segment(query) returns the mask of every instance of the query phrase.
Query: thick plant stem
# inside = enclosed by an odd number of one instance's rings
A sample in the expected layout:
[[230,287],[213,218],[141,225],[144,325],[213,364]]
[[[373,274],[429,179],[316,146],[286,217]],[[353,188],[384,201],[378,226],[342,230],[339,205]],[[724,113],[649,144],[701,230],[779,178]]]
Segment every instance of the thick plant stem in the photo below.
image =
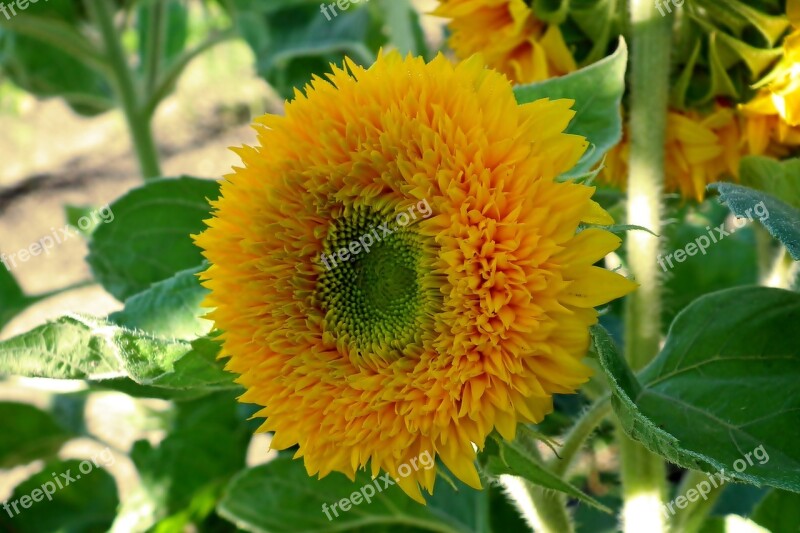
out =
[[142,174],[145,179],[149,179],[161,176],[157,148],[152,134],[150,121],[151,116],[144,111],[143,99],[138,93],[133,74],[125,56],[117,29],[115,28],[109,0],[87,0],[87,5],[104,44],[106,56],[111,68],[111,80],[123,110]]
[[688,503],[682,510],[674,504],[666,512],[674,515],[672,531],[679,533],[697,533],[700,529],[722,493],[724,486],[710,480],[712,476],[698,471],[690,470],[684,477],[677,491],[677,495],[686,498]]
[[[652,0],[630,0],[631,37],[631,84],[629,133],[631,141],[628,188],[627,223],[645,227],[657,234],[661,233],[661,200],[664,178],[664,148],[669,92],[669,77],[672,19],[668,12],[663,17]],[[661,305],[661,277],[658,264],[660,239],[645,232],[629,232],[627,250],[630,270],[641,287],[626,299],[625,352],[631,368],[639,370],[655,357],[659,349]],[[623,528],[626,533],[640,532],[657,533],[666,531],[662,508],[665,492],[665,466],[663,460],[628,438],[620,432],[620,442],[624,504],[623,509]]]

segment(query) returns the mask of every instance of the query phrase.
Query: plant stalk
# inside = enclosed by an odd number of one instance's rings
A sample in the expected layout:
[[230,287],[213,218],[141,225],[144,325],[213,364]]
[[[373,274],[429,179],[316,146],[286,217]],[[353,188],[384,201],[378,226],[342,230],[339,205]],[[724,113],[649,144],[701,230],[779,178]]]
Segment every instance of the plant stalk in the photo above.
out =
[[151,115],[144,111],[143,100],[137,90],[133,73],[126,58],[118,32],[114,24],[109,0],[87,0],[87,7],[100,34],[111,70],[111,80],[123,110],[142,174],[145,180],[155,178],[161,175],[157,149],[151,130]]
[[[505,490],[507,495],[530,527],[537,533],[574,533],[574,526],[566,509],[566,501],[562,494],[537,486],[521,477],[506,475],[502,475],[499,479]],[[541,455],[538,451],[535,440],[527,438],[523,434],[519,437],[526,451],[538,461],[542,460]]]
[[567,434],[559,451],[560,458],[555,458],[552,462],[552,471],[556,474],[563,478],[567,473],[577,455],[584,443],[600,424],[612,411],[610,401],[610,397],[606,395],[594,402],[581,416],[575,423]]
[[[630,0],[631,41],[631,68],[629,131],[631,141],[628,188],[627,223],[648,228],[655,234],[661,234],[662,207],[661,200],[664,181],[664,151],[669,95],[670,52],[672,37],[672,13],[661,14],[652,0]],[[634,371],[640,370],[655,357],[659,350],[661,313],[661,277],[658,264],[660,240],[646,232],[629,232],[627,250],[630,270],[641,287],[626,299],[625,322],[625,351],[628,362]],[[624,503],[623,510],[623,528],[626,533],[640,532],[659,533],[666,531],[661,509],[666,491],[665,480],[665,466],[663,460],[620,432],[620,444]]]
[[[704,523],[723,491],[724,485],[709,482],[709,475],[699,471],[689,470],[685,475],[677,491],[677,495],[687,498],[689,502],[684,509],[679,509],[676,505],[672,507],[675,511],[672,530],[677,533],[696,533],[700,531]],[[695,491],[691,495],[690,491]]]

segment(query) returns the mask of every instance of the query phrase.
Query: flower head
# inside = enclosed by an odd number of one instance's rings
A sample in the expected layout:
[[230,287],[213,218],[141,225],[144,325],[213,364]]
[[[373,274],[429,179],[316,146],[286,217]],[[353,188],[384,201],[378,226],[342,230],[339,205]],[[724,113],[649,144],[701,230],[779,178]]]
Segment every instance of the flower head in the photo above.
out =
[[565,42],[558,25],[544,23],[536,17],[528,2],[521,0],[444,0],[434,14],[451,19],[449,26],[452,32],[449,42],[450,46],[460,58],[466,58],[478,53],[482,54],[487,65],[503,73],[516,83],[527,83],[544,80],[571,72],[577,68],[574,59]]
[[789,148],[800,146],[800,0],[787,0],[787,16],[795,30],[784,38],[782,58],[765,80],[765,84],[749,102],[739,107],[746,120],[746,135],[749,153],[756,155],[766,155],[780,157],[787,155]]
[[[740,124],[732,109],[718,105],[711,114],[704,115],[696,111],[672,111],[668,112],[665,145],[665,192],[680,192],[682,197],[703,201],[707,184],[738,175],[739,162],[743,154],[740,138]],[[624,187],[628,172],[629,140],[627,136],[607,155],[605,167],[600,174],[601,180],[607,183]]]
[[[588,346],[588,327],[597,321],[595,307],[629,292],[635,285],[623,277],[592,265],[620,244],[617,236],[595,227],[577,231],[581,223],[608,224],[611,217],[591,199],[593,188],[554,180],[578,161],[588,142],[579,136],[562,133],[573,115],[570,101],[539,101],[518,107],[509,80],[473,59],[455,66],[440,55],[430,63],[393,54],[383,55],[367,70],[348,62],[323,79],[317,78],[286,107],[285,116],[264,116],[256,120],[259,146],[238,148],[244,165],[225,178],[207,230],[195,238],[212,264],[203,277],[210,294],[206,303],[222,335],[224,356],[247,390],[240,400],[261,405],[262,431],[273,431],[272,448],[283,449],[296,445],[310,475],[340,471],[351,477],[362,467],[389,473],[409,495],[421,501],[419,486],[433,490],[436,469],[412,471],[406,478],[397,471],[426,452],[441,459],[454,474],[473,487],[480,487],[473,444],[481,447],[494,428],[510,440],[518,422],[539,422],[552,408],[552,393],[572,393],[591,373],[581,361]],[[366,234],[373,237],[368,250],[361,241]]]

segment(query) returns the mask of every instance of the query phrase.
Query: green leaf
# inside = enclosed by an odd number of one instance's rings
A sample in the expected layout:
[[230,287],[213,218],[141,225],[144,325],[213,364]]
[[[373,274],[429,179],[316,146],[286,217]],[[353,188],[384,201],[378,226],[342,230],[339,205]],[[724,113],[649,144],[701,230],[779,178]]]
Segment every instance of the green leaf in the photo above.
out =
[[[131,456],[141,479],[141,484],[132,496],[126,500],[115,525],[118,531],[143,531],[158,523],[157,531],[175,531],[198,530],[196,525],[214,510],[214,504],[219,498],[228,480],[245,466],[246,449],[251,435],[239,414],[234,394],[220,393],[197,400],[178,404],[174,413],[174,422],[167,432],[167,437],[156,446],[143,439],[134,444]],[[170,523],[172,529],[162,527],[165,522]]]
[[604,154],[619,142],[622,137],[621,101],[625,90],[625,72],[628,54],[626,42],[620,38],[619,46],[613,54],[596,63],[570,74],[541,82],[515,87],[514,92],[518,103],[525,104],[542,98],[559,99],[563,98],[576,100],[573,108],[577,113],[566,130],[569,133],[583,136],[594,146],[594,150],[589,149],[574,169],[561,176],[567,178],[587,173],[592,167],[602,160]]
[[186,391],[201,393],[238,388],[232,381],[233,375],[224,371],[216,357],[220,345],[212,339],[201,338],[191,342],[161,339],[115,326],[105,321],[74,315],[68,315],[16,337],[0,343],[0,374],[63,379],[80,379],[99,382],[114,386],[121,380],[131,380],[137,384],[172,391]]
[[[663,233],[666,238],[665,252],[660,256],[659,267],[665,274],[662,316],[662,329],[665,334],[677,314],[696,299],[706,294],[738,286],[758,284],[758,258],[755,243],[755,234],[753,226],[741,228],[715,243],[710,239],[719,235],[715,228],[724,223],[730,211],[713,199],[708,199],[699,205],[684,204],[678,211],[670,211],[667,216],[676,222],[665,227]],[[690,243],[710,243],[704,253],[696,252],[694,256],[686,256],[682,262],[676,261],[674,251],[684,249]],[[737,268],[729,268],[734,263]]]
[[[7,502],[11,511],[0,512],[0,530],[18,533],[37,533],[48,532],[71,533],[100,533],[108,531],[114,519],[118,503],[117,488],[114,480],[102,467],[104,457],[100,453],[97,466],[90,460],[85,461],[73,460],[48,462],[42,470],[17,486]],[[12,502],[17,503],[18,515],[13,511]],[[60,480],[63,488],[59,488],[54,479]],[[23,497],[29,509],[22,508]],[[45,494],[50,494],[51,501]],[[33,501],[34,496],[39,502]]]
[[107,206],[100,208],[89,206],[64,205],[66,222],[79,233],[85,237],[89,237],[101,223],[106,223],[113,222],[113,214]]
[[800,409],[800,346],[789,332],[794,331],[800,317],[800,294],[765,287],[741,287],[711,294],[699,299],[677,316],[661,352],[637,379],[617,353],[607,332],[599,327],[593,328],[595,347],[612,388],[612,404],[626,433],[654,452],[681,466],[707,472],[725,471],[725,476],[758,485],[762,484],[800,492],[800,426],[797,422]]
[[149,288],[153,284],[171,277],[181,271],[199,266],[204,261],[200,250],[193,243],[191,236],[205,230],[204,222],[209,216],[211,208],[208,201],[219,197],[219,184],[214,181],[188,177],[181,177],[176,179],[164,179],[153,181],[128,193],[110,205],[115,221],[97,227],[90,240],[87,260],[96,278],[107,291],[122,301]]
[[156,336],[183,339],[193,339],[208,334],[213,326],[213,322],[200,318],[207,312],[199,306],[209,291],[201,286],[197,274],[205,270],[208,265],[204,265],[180,272],[169,279],[155,283],[148,289],[126,300],[124,309],[109,316],[110,321],[130,329],[142,330]]
[[517,440],[509,442],[499,438],[487,442],[485,449],[481,456],[486,463],[485,470],[488,475],[497,476],[506,474],[523,477],[535,485],[565,493],[569,496],[587,503],[605,512],[611,513],[609,509],[595,499],[587,495],[551,471],[543,464],[526,451],[524,445]]
[[58,36],[86,54],[91,43],[79,31],[80,4],[73,2],[40,2],[6,22],[5,15],[0,20],[4,23],[0,33],[0,72],[9,78],[19,87],[41,98],[60,96],[78,113],[92,115],[107,111],[113,107],[113,97],[111,87],[103,76],[84,62],[80,54],[70,53],[58,47],[28,35],[28,28],[39,28],[46,33]]
[[381,32],[381,22],[373,17],[370,10],[354,2],[345,10],[334,7],[335,12],[325,3],[327,15],[322,12],[320,4],[312,0],[301,0],[278,2],[273,5],[264,5],[260,2],[237,0],[234,20],[240,33],[253,50],[257,58],[257,72],[287,100],[293,97],[295,88],[301,89],[312,79],[313,74],[322,75],[330,71],[330,63],[341,65],[345,56],[362,65],[370,65],[374,60],[378,49],[387,43]]
[[792,532],[800,531],[800,494],[778,490],[771,490],[757,505],[753,513],[749,518],[752,521],[772,532]]
[[420,55],[424,57],[428,57],[424,34],[420,25],[419,15],[409,0],[379,0],[379,6],[383,14],[390,43],[394,45],[401,54]]
[[769,194],[731,183],[711,183],[708,188],[719,192],[721,201],[726,204],[738,218],[758,218],[774,238],[780,241],[795,260],[800,260],[800,211]]
[[[373,481],[365,472],[358,472],[354,482],[335,472],[321,479],[310,477],[305,470],[301,461],[282,456],[264,465],[243,471],[232,480],[218,506],[218,513],[243,530],[252,532],[291,533],[298,531],[323,533],[354,530],[371,531],[383,526],[400,526],[450,533],[462,533],[476,530],[473,516],[453,517],[447,510],[466,509],[471,515],[476,509],[476,498],[485,498],[485,493],[464,488],[463,492],[455,493],[449,485],[443,483],[437,485],[426,506],[413,501],[396,486],[386,487],[381,475]],[[340,503],[358,493],[352,501],[359,502],[343,512]],[[459,495],[461,502],[458,508],[439,506],[438,502],[454,501]]]
[[755,156],[749,156],[742,159],[740,163],[740,180],[742,185],[768,193],[796,208],[800,208],[800,159],[793,159],[778,161],[767,157]]
[[25,295],[11,272],[6,268],[5,264],[0,263],[0,293],[2,297],[0,300],[0,331],[4,327],[16,316],[38,300]]
[[4,422],[4,431],[0,432],[0,468],[10,468],[15,466],[29,463],[37,459],[54,456],[60,448],[72,435],[59,425],[50,414],[31,405],[20,403],[0,402],[0,417]]

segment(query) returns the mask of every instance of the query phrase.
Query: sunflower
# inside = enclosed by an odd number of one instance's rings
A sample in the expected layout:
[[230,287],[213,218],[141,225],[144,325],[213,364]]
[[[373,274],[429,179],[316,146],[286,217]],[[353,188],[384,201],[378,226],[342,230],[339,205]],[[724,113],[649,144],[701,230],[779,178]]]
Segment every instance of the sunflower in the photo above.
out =
[[576,63],[564,40],[558,25],[545,23],[535,16],[528,2],[521,0],[444,0],[433,14],[451,19],[449,26],[452,33],[448,43],[459,58],[466,58],[476,53],[482,54],[487,65],[503,73],[516,83],[529,83],[563,75],[576,70]]
[[[668,112],[665,145],[665,192],[680,192],[682,197],[703,201],[708,183],[730,178],[737,179],[739,162],[743,154],[740,138],[740,120],[731,108],[718,105],[711,114],[704,115],[696,111],[673,111]],[[625,188],[628,171],[629,140],[626,134],[618,145],[608,153],[604,167],[599,176],[600,180],[609,184]]]
[[598,320],[594,307],[632,291],[635,283],[593,264],[620,245],[619,237],[599,228],[578,226],[612,224],[610,216],[591,199],[594,189],[580,184],[555,182],[555,177],[575,165],[588,144],[584,138],[563,132],[574,113],[568,100],[542,100],[518,107],[509,81],[474,58],[455,66],[441,55],[430,63],[393,53],[380,56],[368,71],[348,61],[325,79],[316,78],[286,106],[285,116],[264,116],[256,120],[259,146],[238,148],[243,164],[224,179],[207,230],[195,238],[211,265],[202,277],[210,293],[205,304],[222,335],[224,356],[246,390],[240,401],[264,406],[256,415],[266,419],[260,430],[273,432],[273,449],[295,447],[310,476],[339,471],[350,477],[369,464],[374,477],[383,469],[413,498],[423,502],[419,485],[432,492],[436,469],[407,469],[422,454],[438,457],[459,479],[480,488],[473,443],[480,449],[493,429],[512,440],[518,422],[539,422],[552,408],[552,393],[572,393],[591,373],[581,361],[588,347],[588,328]]

